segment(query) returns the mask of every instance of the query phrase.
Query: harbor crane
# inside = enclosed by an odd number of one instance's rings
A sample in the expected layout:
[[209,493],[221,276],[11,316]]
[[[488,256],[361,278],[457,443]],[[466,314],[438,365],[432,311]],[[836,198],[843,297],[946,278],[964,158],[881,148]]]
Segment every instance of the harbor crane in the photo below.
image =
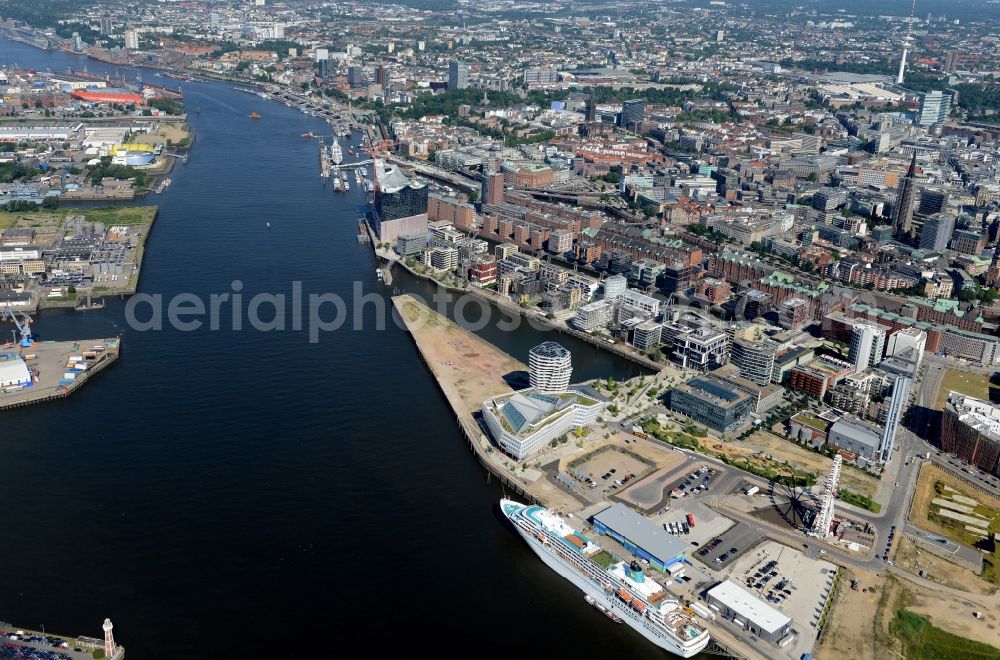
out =
[[[30,316],[22,312],[15,312],[9,308],[4,311],[3,316],[0,316],[0,320],[10,320],[14,325],[17,330],[12,330],[15,340],[21,347],[30,347],[33,343],[32,335],[30,325],[33,322]],[[17,334],[20,333],[20,341],[17,342]],[[17,315],[20,314],[20,319]]]

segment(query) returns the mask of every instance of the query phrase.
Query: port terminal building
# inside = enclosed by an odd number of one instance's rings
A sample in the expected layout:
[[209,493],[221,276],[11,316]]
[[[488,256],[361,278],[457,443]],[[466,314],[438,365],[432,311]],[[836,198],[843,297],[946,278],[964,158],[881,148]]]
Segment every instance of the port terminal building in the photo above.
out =
[[670,567],[683,567],[688,544],[681,539],[667,532],[659,526],[621,503],[617,503],[592,516],[591,521],[595,530],[599,533],[614,538],[637,557],[648,561],[650,565],[660,570],[673,572]]
[[773,644],[777,643],[789,634],[792,619],[772,607],[736,583],[726,580],[709,589],[706,595],[710,607],[720,613],[722,617],[743,628],[759,638]]

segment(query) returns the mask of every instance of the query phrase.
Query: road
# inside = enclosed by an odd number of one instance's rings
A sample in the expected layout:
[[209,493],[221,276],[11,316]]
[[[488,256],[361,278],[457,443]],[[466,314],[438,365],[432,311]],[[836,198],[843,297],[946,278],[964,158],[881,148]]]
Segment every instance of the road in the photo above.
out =
[[[927,532],[907,523],[907,515],[914,496],[921,463],[928,453],[932,462],[976,490],[1000,499],[1000,481],[988,475],[968,473],[969,467],[954,456],[938,455],[937,449],[910,429],[901,426],[897,432],[896,447],[883,475],[877,499],[883,505],[878,514],[838,502],[838,508],[853,520],[871,525],[876,530],[872,553],[862,556],[807,536],[800,532],[768,523],[725,506],[718,497],[712,505],[723,514],[758,529],[765,536],[780,539],[816,558],[822,558],[874,572],[880,572],[887,569],[915,580],[919,577],[891,565],[882,557],[891,555],[890,536],[907,529],[909,533],[923,536]],[[944,372],[955,363],[928,355],[918,371],[910,404],[918,411],[933,411]],[[726,475],[735,475],[717,483],[714,493],[729,493],[738,478],[767,490],[771,484],[765,480],[727,465],[717,459],[684,450],[677,450],[688,456],[689,460],[713,464],[724,470]],[[631,419],[624,413],[620,422],[608,424],[625,433],[631,433]],[[990,369],[962,365],[963,369],[992,374]],[[662,448],[662,442],[646,439],[638,440]],[[926,430],[927,426],[918,426],[918,430]]]
[[[728,517],[741,521],[757,529],[765,536],[782,539],[794,547],[798,547],[814,558],[820,558],[819,549],[823,550],[826,558],[835,558],[841,562],[871,571],[878,571],[887,566],[881,557],[886,551],[890,532],[894,525],[898,531],[903,528],[910,503],[914,494],[920,459],[914,458],[915,454],[933,450],[926,442],[905,429],[900,429],[897,439],[897,450],[883,477],[890,491],[890,496],[879,514],[840,504],[841,511],[847,511],[852,520],[870,524],[877,531],[872,552],[863,557],[807,536],[803,533],[774,525],[724,506],[718,499],[714,507]],[[676,449],[687,456],[688,460],[701,462],[716,466],[727,476],[715,484],[713,492],[727,494],[740,481],[759,486],[766,493],[771,483],[764,479],[730,466],[719,460],[699,453]],[[630,433],[632,427],[627,419],[616,424],[622,433]],[[638,441],[663,449],[662,443],[647,438]]]

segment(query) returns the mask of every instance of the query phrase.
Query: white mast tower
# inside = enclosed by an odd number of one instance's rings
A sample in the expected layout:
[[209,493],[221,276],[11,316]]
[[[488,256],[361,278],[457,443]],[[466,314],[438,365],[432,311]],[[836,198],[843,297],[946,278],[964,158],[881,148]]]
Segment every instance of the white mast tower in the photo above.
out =
[[911,13],[907,28],[906,36],[904,42],[904,47],[897,77],[896,84],[902,84],[904,81],[904,74],[909,45],[912,38],[912,26],[915,19],[915,0],[913,0],[911,8]]
[[815,517],[809,535],[825,538],[829,537],[834,515],[834,505],[842,462],[842,457],[838,453],[834,459],[832,468],[824,483],[824,489],[820,508]]

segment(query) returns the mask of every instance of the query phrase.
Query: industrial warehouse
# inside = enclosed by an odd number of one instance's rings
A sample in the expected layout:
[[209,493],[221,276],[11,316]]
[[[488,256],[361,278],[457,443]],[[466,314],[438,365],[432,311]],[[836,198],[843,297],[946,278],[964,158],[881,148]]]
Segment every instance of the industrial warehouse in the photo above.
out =
[[789,633],[792,620],[733,582],[726,580],[707,591],[709,606],[721,612],[723,617],[744,628],[761,639],[776,644]]

